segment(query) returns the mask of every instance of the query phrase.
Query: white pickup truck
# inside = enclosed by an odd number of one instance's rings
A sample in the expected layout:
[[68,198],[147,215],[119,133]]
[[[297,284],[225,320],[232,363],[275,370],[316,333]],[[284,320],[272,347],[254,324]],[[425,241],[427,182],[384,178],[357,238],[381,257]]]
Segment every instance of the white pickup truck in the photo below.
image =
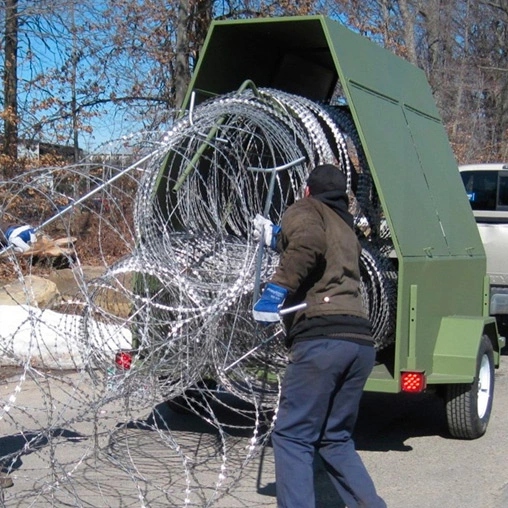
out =
[[501,334],[505,333],[508,329],[508,163],[493,163],[489,164],[472,164],[459,166],[459,170],[476,220],[487,257],[487,272],[490,277],[491,286],[490,299],[490,314],[496,317]]

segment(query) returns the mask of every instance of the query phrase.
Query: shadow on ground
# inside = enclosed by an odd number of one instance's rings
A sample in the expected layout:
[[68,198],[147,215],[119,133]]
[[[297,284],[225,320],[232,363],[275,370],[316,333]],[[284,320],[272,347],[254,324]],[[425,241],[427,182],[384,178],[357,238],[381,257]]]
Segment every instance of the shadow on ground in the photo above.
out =
[[[409,452],[413,448],[405,443],[409,438],[430,435],[437,435],[447,438],[447,434],[444,404],[439,397],[428,394],[391,394],[365,393],[362,400],[355,438],[357,450],[374,451],[392,451]],[[171,409],[171,405],[164,403],[154,408],[145,420],[126,422],[121,426],[147,430],[160,429],[170,432],[178,432],[193,433],[196,437],[206,435],[215,437],[218,447],[220,442],[219,431],[210,422],[206,412],[200,416],[196,414],[178,414]],[[244,442],[252,433],[252,420],[241,415],[241,410],[249,414],[249,405],[228,394],[223,394],[223,404],[211,404],[216,419],[221,423],[222,429],[228,436]],[[259,455],[256,482],[256,494],[272,498],[275,506],[275,487],[271,447],[269,442]],[[316,508],[339,507],[344,506],[332,485],[318,455],[315,464],[316,498]],[[270,470],[273,481],[261,481],[267,477],[266,467]],[[266,422],[270,422],[271,414],[266,414]],[[261,426],[261,432],[266,432],[268,428]]]
[[[88,425],[79,424],[85,435],[66,429],[18,433],[0,438],[0,457],[10,473],[14,473],[14,487],[5,490],[6,506],[19,507],[32,505],[43,506],[131,506],[139,499],[152,508],[185,506],[188,498],[192,506],[213,506],[219,508],[272,508],[276,505],[275,479],[273,455],[268,436],[272,413],[262,414],[256,435],[267,437],[266,445],[250,458],[248,450],[254,433],[253,408],[229,394],[223,392],[217,401],[210,403],[211,413],[205,411],[200,415],[183,411],[176,412],[166,403],[158,404],[138,420],[114,421],[101,420],[102,434],[94,435],[90,423],[95,421],[92,413]],[[409,452],[413,449],[407,443],[411,438],[428,435],[447,436],[444,407],[441,400],[430,395],[386,394],[364,393],[355,438],[358,451]],[[316,508],[344,507],[333,487],[322,464],[317,458],[315,465]],[[223,465],[226,473],[222,480]]]

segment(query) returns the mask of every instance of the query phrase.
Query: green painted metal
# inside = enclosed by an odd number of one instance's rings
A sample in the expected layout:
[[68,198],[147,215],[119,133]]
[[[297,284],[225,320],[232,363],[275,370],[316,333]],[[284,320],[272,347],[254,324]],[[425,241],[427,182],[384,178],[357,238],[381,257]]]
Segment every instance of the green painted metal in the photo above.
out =
[[[439,331],[433,355],[434,360],[432,374],[428,376],[428,382],[437,384],[453,382],[461,382],[468,383],[472,382],[475,375],[478,351],[481,338],[485,333],[489,336],[489,325],[495,324],[495,318],[464,316],[451,316],[443,318]],[[499,363],[499,349],[495,353],[495,362]]]
[[193,91],[196,104],[214,96],[233,92],[249,79],[257,88],[270,87],[328,103],[337,84],[341,86],[355,121],[392,236],[398,263],[398,302],[394,358],[389,363],[376,366],[367,384],[367,390],[395,392],[399,390],[400,371],[407,370],[425,371],[430,383],[463,382],[472,378],[479,341],[486,328],[498,351],[497,331],[486,316],[487,287],[485,253],[444,127],[423,71],[335,21],[321,16],[218,21],[212,23],[183,106],[188,105]]

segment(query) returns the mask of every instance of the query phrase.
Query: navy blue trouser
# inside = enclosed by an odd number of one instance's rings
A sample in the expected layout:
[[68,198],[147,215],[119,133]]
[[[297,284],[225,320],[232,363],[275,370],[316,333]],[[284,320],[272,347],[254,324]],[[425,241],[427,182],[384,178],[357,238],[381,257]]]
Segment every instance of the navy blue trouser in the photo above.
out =
[[365,383],[374,365],[375,351],[373,347],[338,339],[320,338],[298,342],[292,346],[289,356],[289,362],[282,385],[281,400],[272,439],[275,461],[277,500],[279,508],[313,508],[315,504],[314,481],[314,453],[318,450],[324,462],[327,471],[337,491],[348,508],[385,508],[386,504],[377,494],[372,480],[355,448],[352,436],[357,417],[359,405]]

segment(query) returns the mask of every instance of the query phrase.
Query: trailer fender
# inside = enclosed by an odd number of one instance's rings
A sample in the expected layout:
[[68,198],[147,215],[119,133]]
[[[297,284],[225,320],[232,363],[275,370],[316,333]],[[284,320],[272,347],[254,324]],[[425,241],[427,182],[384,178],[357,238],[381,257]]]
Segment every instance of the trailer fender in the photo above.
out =
[[499,367],[501,343],[498,336],[495,318],[491,317],[451,316],[442,318],[433,354],[433,372],[428,379],[428,383],[437,382],[473,382],[476,370],[477,357],[482,337],[486,334],[493,346],[495,367]]

